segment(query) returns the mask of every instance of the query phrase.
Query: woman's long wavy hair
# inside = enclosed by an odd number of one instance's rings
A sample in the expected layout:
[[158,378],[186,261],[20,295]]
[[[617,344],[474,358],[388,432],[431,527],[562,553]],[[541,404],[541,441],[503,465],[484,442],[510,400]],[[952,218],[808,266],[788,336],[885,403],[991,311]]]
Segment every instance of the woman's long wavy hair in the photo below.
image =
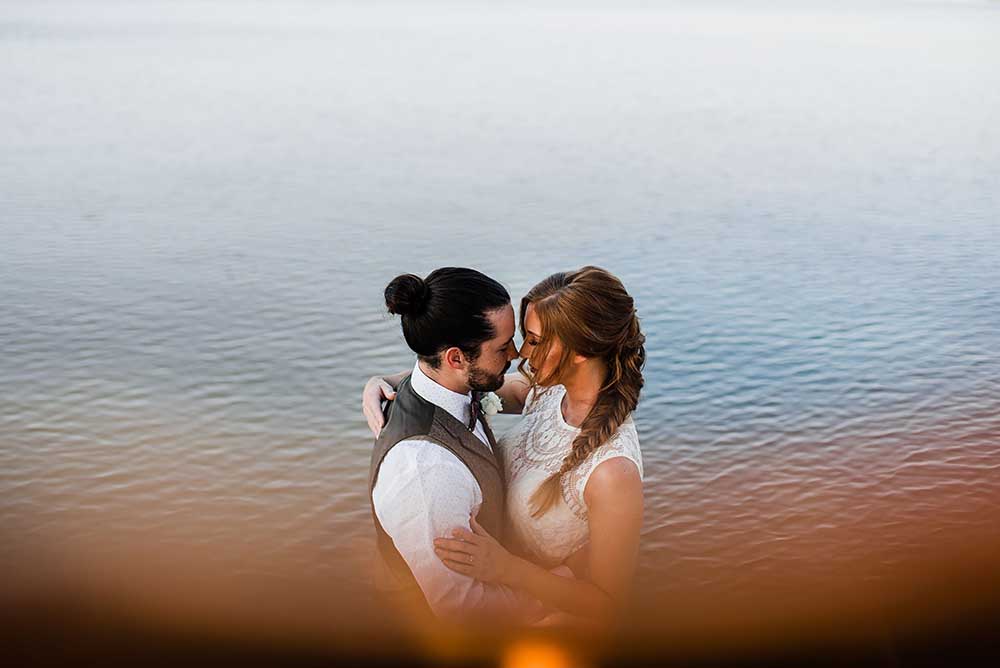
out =
[[[566,377],[575,355],[602,359],[607,366],[608,374],[595,403],[581,425],[581,429],[560,469],[544,481],[531,497],[532,516],[539,517],[548,511],[561,496],[562,478],[580,464],[596,449],[608,441],[636,407],[644,382],[642,371],[645,361],[645,337],[641,331],[633,300],[620,280],[608,271],[594,266],[586,266],[576,271],[553,274],[536,285],[521,299],[519,320],[522,336],[527,337],[525,318],[528,306],[532,305],[541,325],[540,339],[530,356],[520,362],[518,369],[531,383],[533,389],[553,387]],[[528,373],[526,364],[537,374],[557,338],[564,347],[557,365],[542,376]]]

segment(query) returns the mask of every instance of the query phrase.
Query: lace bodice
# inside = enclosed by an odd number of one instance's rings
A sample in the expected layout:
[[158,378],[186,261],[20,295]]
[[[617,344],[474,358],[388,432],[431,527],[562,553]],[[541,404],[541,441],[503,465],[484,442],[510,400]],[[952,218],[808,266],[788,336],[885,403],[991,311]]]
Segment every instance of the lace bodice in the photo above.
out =
[[507,484],[507,506],[510,534],[519,549],[541,565],[554,566],[564,560],[589,540],[589,529],[584,492],[589,476],[600,463],[616,457],[625,457],[635,463],[642,478],[642,462],[636,429],[630,416],[610,439],[573,470],[562,477],[562,499],[539,519],[531,516],[529,500],[538,487],[550,474],[558,471],[580,429],[567,424],[562,416],[561,403],[566,390],[562,385],[529,393],[522,418],[511,430],[499,439],[498,449],[505,468]]

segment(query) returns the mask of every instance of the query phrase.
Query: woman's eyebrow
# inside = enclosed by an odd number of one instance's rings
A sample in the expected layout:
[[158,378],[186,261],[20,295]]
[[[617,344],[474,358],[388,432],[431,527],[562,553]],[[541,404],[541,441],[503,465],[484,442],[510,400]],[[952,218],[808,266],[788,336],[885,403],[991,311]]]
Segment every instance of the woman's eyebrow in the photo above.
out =
[[526,330],[526,333],[536,338],[540,338],[540,335],[530,330]]

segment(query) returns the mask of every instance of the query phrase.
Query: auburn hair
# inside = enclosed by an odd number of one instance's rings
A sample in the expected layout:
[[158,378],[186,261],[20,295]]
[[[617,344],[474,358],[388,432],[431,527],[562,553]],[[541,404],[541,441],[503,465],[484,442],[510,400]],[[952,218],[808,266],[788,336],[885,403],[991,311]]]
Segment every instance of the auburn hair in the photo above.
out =
[[[645,361],[645,340],[632,298],[618,278],[600,267],[587,266],[575,271],[554,273],[536,285],[525,295],[520,304],[520,326],[523,337],[527,337],[525,318],[528,306],[532,305],[541,325],[540,340],[527,359],[522,359],[518,368],[528,379],[536,393],[558,384],[566,377],[575,355],[602,359],[609,370],[595,403],[584,420],[560,469],[547,478],[533,494],[530,500],[533,517],[539,517],[549,510],[560,497],[563,477],[586,460],[591,453],[609,440],[636,407],[644,382],[642,371]],[[556,339],[562,344],[562,352],[557,364],[544,375],[538,374]],[[534,374],[525,370],[529,363]]]

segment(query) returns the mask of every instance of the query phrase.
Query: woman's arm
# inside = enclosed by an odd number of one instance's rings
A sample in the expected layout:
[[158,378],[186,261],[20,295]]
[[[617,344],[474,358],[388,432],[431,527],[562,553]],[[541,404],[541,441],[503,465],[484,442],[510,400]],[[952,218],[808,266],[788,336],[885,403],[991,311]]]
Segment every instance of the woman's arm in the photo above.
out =
[[[412,372],[408,370],[389,376],[373,376],[367,382],[362,393],[362,409],[370,429],[377,438],[384,425],[384,419],[381,402],[395,399],[395,388]],[[495,393],[500,397],[503,407],[502,412],[506,414],[521,414],[531,384],[519,373],[505,374],[503,386]]]
[[519,557],[510,554],[474,522],[474,533],[457,530],[455,540],[437,539],[438,555],[452,569],[483,580],[498,582],[526,591],[547,604],[578,616],[598,621],[607,621],[614,618],[625,599],[635,570],[643,508],[641,479],[634,463],[621,457],[605,461],[597,467],[588,480],[584,495],[588,508],[590,534],[589,555],[589,581],[562,577]]
[[505,414],[522,414],[526,398],[531,385],[527,380],[520,372],[510,373],[505,375],[503,384],[496,393],[500,398],[502,402],[503,408],[501,412]]
[[362,408],[370,429],[377,439],[384,424],[384,418],[382,410],[382,401],[395,399],[395,390],[405,377],[412,372],[408,370],[391,376],[374,376],[367,381],[362,394]]

